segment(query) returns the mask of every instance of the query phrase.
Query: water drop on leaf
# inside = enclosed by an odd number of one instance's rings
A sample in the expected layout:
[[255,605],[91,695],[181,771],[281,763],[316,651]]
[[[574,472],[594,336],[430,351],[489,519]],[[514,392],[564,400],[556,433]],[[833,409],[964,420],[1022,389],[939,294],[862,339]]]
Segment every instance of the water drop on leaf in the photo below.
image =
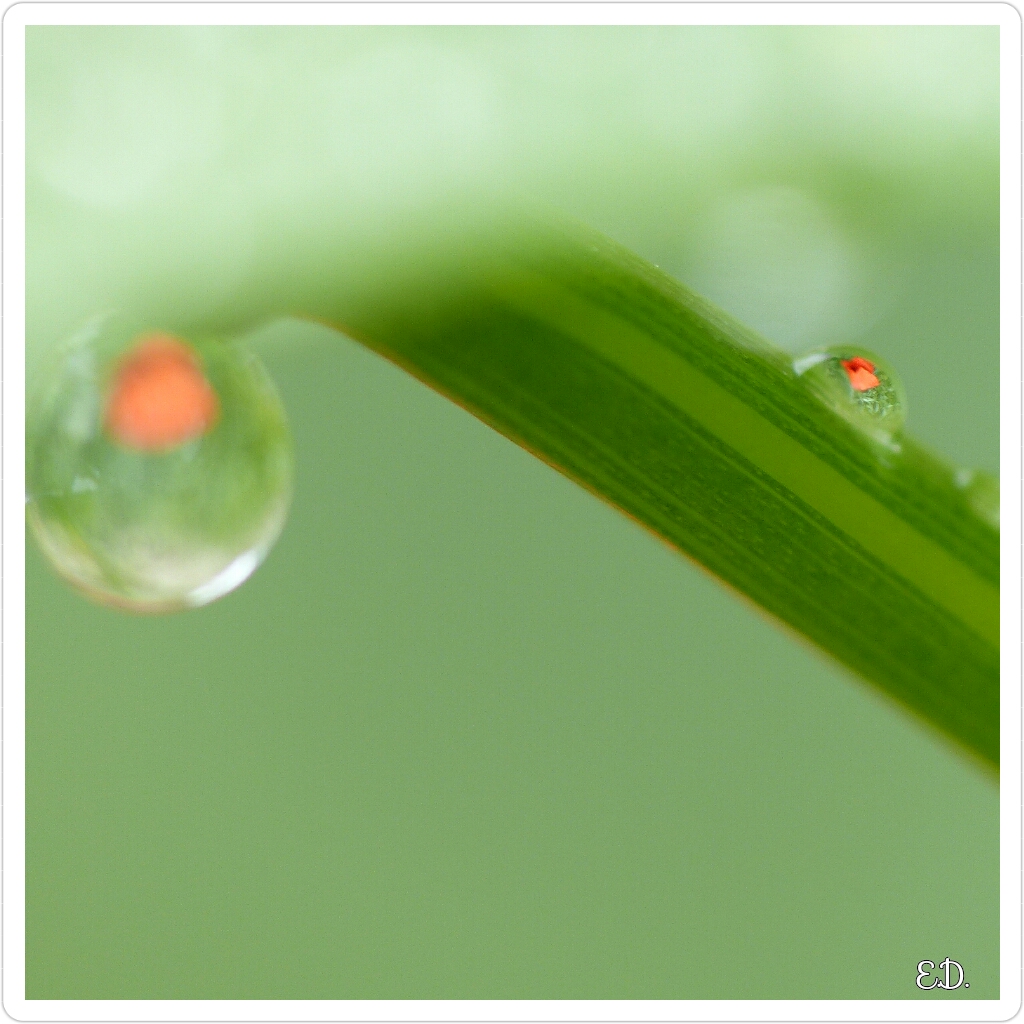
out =
[[903,428],[907,418],[907,401],[902,381],[885,359],[854,346],[837,346],[813,351],[794,360],[793,369],[817,398],[852,424],[877,440],[891,446],[895,435]]
[[960,469],[955,473],[955,483],[963,492],[972,511],[997,531],[1000,526],[1000,486],[998,478],[982,470]]
[[187,340],[112,316],[95,319],[58,351],[28,409],[26,460],[29,524],[47,558],[61,575],[95,600],[134,612],[164,612],[204,605],[242,584],[260,564],[283,529],[292,492],[293,454],[287,419],[273,383],[255,356],[234,343],[216,339]]

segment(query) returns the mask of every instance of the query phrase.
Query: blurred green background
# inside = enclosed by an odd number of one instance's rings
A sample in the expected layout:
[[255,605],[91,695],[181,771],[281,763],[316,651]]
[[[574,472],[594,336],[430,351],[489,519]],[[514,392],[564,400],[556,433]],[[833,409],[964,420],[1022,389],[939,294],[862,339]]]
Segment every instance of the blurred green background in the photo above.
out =
[[[378,357],[326,328],[283,318],[250,333],[280,386],[296,434],[297,486],[293,515],[277,548],[249,583],[213,606],[178,616],[139,619],[90,605],[57,582],[30,544],[27,580],[27,998],[994,998],[998,996],[998,788],[942,740],[749,607],[632,523]],[[29,28],[27,33],[28,353],[30,380],[45,350],[94,312],[160,293],[156,305],[197,321],[230,309],[249,268],[328,228],[340,256],[430,217],[475,219],[507,197],[545,202],[611,234],[790,350],[854,340],[890,358],[905,376],[912,432],[961,464],[998,471],[998,30],[994,28]],[[923,993],[915,987],[918,960],[962,962],[970,990]]]

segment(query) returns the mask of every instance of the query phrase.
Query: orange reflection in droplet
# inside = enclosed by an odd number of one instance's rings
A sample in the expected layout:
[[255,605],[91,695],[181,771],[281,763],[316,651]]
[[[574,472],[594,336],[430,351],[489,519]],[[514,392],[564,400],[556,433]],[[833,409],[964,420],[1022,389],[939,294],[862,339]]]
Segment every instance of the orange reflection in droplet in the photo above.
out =
[[169,334],[155,333],[141,337],[121,361],[115,373],[107,405],[105,424],[108,434],[122,446],[146,452],[165,452],[203,435],[215,425],[221,411],[217,395],[203,374],[199,359],[187,344]]
[[842,361],[842,365],[847,373],[854,390],[862,392],[878,386],[880,382],[874,372],[875,366],[871,361],[859,356],[851,359]]

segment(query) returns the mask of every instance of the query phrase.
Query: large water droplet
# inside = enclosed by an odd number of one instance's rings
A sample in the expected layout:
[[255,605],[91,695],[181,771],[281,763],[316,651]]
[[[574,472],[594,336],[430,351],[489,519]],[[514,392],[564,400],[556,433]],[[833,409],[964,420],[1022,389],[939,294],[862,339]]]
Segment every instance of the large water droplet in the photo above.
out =
[[290,503],[293,475],[292,444],[284,410],[270,378],[256,357],[236,344],[214,339],[185,340],[109,315],[93,321],[60,349],[28,409],[26,472],[29,523],[44,553],[62,576],[95,600],[135,612],[165,612],[203,605],[232,590],[248,578],[265,557],[282,530]]
[[955,473],[955,483],[963,491],[969,505],[976,515],[998,531],[1000,524],[1000,486],[998,478],[982,470],[960,469]]
[[820,400],[859,429],[891,447],[894,443],[893,438],[903,427],[907,418],[907,401],[902,381],[887,361],[874,354],[854,346],[836,346],[813,351],[794,360],[793,369]]

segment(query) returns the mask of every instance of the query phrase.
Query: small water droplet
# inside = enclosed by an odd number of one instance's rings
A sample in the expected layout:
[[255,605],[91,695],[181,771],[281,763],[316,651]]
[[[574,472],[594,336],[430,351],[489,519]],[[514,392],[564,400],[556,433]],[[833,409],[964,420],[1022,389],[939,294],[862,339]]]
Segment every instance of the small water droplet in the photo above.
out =
[[907,401],[902,381],[886,360],[861,348],[850,346],[836,346],[813,351],[795,359],[793,363],[793,370],[820,400],[855,426],[892,449],[899,450],[895,438],[907,420]]
[[92,320],[60,350],[28,408],[26,470],[28,519],[35,537],[56,571],[96,601],[140,613],[173,611],[207,604],[243,583],[261,563],[281,532],[290,502],[293,476],[292,444],[285,413],[272,382],[255,356],[233,343],[215,339],[187,340],[109,315]]
[[972,510],[982,519],[996,530],[1000,528],[1000,486],[998,478],[984,471],[963,468],[956,471],[954,478],[955,483],[963,492]]

